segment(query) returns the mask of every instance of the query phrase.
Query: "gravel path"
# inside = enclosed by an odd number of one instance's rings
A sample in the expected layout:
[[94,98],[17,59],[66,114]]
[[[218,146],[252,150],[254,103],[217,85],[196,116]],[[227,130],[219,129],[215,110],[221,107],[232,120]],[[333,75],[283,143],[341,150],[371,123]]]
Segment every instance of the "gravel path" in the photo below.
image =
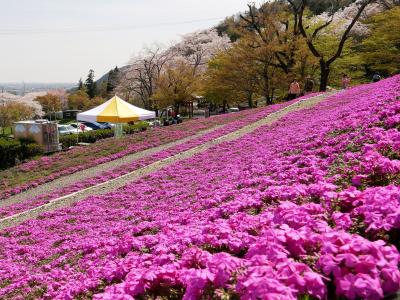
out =
[[[271,114],[260,120],[249,125],[245,126],[238,130],[188,150],[148,165],[142,168],[131,172],[119,177],[99,184],[79,191],[50,201],[49,203],[43,205],[0,220],[0,229],[16,225],[26,220],[38,217],[41,213],[54,210],[59,208],[66,207],[89,196],[104,194],[115,190],[122,187],[128,183],[176,162],[189,158],[194,155],[210,148],[215,145],[225,142],[234,140],[243,136],[253,131],[262,126],[269,125],[278,120],[290,112],[303,109],[310,108],[334,93],[327,93],[327,94],[316,96],[306,100],[299,101]],[[165,148],[170,147],[172,143],[168,145],[164,145]],[[153,152],[149,149],[146,155]],[[185,139],[178,141],[183,143]],[[158,148],[157,151],[162,150],[158,147],[152,149]],[[107,165],[110,167],[116,165]],[[188,139],[192,139],[193,136]],[[97,166],[102,167],[103,165]]]

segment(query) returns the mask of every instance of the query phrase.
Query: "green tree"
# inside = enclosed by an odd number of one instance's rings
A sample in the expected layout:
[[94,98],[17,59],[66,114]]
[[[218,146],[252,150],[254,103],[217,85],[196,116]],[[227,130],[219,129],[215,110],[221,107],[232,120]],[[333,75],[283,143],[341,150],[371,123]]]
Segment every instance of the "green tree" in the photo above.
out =
[[[281,1],[271,1],[263,4],[258,9],[254,6],[248,5],[249,10],[246,14],[241,16],[245,26],[241,27],[251,34],[251,38],[254,48],[260,48],[268,49],[268,56],[272,55],[273,57],[269,58],[269,63],[278,67],[289,76],[292,76],[296,63],[296,55],[300,46],[301,36],[298,24],[298,15],[293,16],[288,10],[286,5]],[[249,34],[244,35],[249,37]]]
[[82,110],[86,109],[89,105],[89,101],[90,102],[88,94],[82,89],[79,90],[73,93],[68,96],[68,107],[69,109]]
[[190,100],[198,87],[198,77],[194,74],[193,67],[183,61],[179,61],[173,66],[168,66],[158,79],[156,92],[152,98],[157,104],[157,106],[163,108],[173,104],[176,113],[179,113],[179,109],[185,102]]
[[98,96],[102,97],[107,98],[109,94],[107,92],[107,81],[103,81],[99,84],[101,85],[97,85],[96,94],[96,96]]
[[298,19],[298,25],[300,33],[304,38],[311,53],[319,60],[320,70],[320,91],[325,91],[327,88],[332,65],[341,56],[346,43],[350,37],[350,33],[355,24],[359,19],[367,6],[375,0],[366,0],[360,1],[355,14],[352,18],[350,22],[343,31],[340,36],[337,37],[338,42],[329,50],[333,50],[328,54],[321,51],[316,44],[316,40],[323,35],[321,33],[330,26],[333,21],[333,16],[326,21],[322,23],[310,30],[306,24],[307,14],[307,8],[309,8],[309,1],[305,0],[287,0],[291,8],[296,19]]
[[57,95],[52,94],[48,93],[47,95],[41,96],[36,97],[34,100],[40,103],[44,112],[47,114],[54,112],[59,111],[62,109],[62,105],[61,98]]
[[209,62],[207,71],[202,76],[200,92],[211,105],[213,108],[222,106],[224,112],[228,106],[234,104],[239,105],[241,101],[245,100],[241,91],[237,90],[236,79],[231,72],[228,76],[229,66],[227,64],[231,62],[227,56],[221,53]]
[[246,44],[241,39],[238,44],[226,51],[222,52],[217,55],[209,62],[207,70],[203,77],[202,92],[206,98],[216,105],[222,105],[223,109],[228,105],[232,103],[240,104],[242,102],[246,101],[249,107],[253,107],[253,102],[257,89],[257,85],[259,80],[256,68],[254,62],[248,56],[245,50],[241,46]]
[[239,23],[235,21],[234,17],[227,17],[226,19],[216,26],[216,30],[221,37],[225,33],[230,39],[233,42],[237,41],[241,36],[239,32],[238,28],[240,28],[240,24]]
[[31,107],[25,104],[17,102],[8,102],[10,103],[0,104],[0,126],[2,129],[2,134],[5,135],[5,128],[12,126],[13,122],[30,119],[34,116],[34,109]]
[[[351,83],[353,84],[365,82],[364,69],[359,56],[359,51],[358,49],[359,41],[351,37],[347,41],[344,45],[342,52],[339,58],[335,60],[335,62],[331,64],[329,76],[329,86],[341,87],[342,83],[341,82],[342,74],[344,73],[351,77]],[[314,40],[314,44],[317,49],[326,56],[333,56],[336,50],[338,33],[341,34],[340,28],[341,24],[332,24],[324,30],[324,32]],[[309,30],[313,30],[322,24],[318,24],[309,25]],[[316,74],[320,76],[320,68],[317,68]],[[318,60],[315,60],[316,65],[318,65]]]
[[384,75],[390,75],[400,72],[400,7],[396,7],[374,16],[366,22],[370,29],[370,34],[362,43],[360,49],[360,56],[363,63],[366,67],[367,73],[371,73],[375,71],[379,71]]
[[245,14],[241,15],[242,24],[241,29],[241,42],[236,44],[240,45],[242,41],[243,54],[248,60],[252,61],[253,66],[258,74],[258,80],[259,94],[264,96],[267,104],[271,104],[275,97],[282,97],[286,96],[289,83],[295,78],[300,81],[309,75],[314,75],[316,71],[316,65],[318,62],[309,50],[305,40],[300,31],[298,14],[293,14],[289,6],[285,5],[285,1],[271,1],[263,3],[258,9],[253,5],[248,5],[248,10]]
[[90,99],[88,95],[85,91],[81,90],[78,90],[68,96],[68,108],[71,109],[82,110],[86,110],[92,108],[101,104],[105,102],[104,98],[103,98],[99,96],[95,96],[94,98]]
[[94,70],[92,69],[90,69],[86,80],[85,83],[85,87],[90,99],[94,98],[96,95],[97,84],[96,83],[94,80]]
[[87,107],[84,109],[89,109],[93,108],[102,104],[106,101],[105,99],[99,96],[96,96],[90,100]]
[[120,72],[117,66],[115,68],[109,71],[107,82],[107,86],[106,90],[109,95],[112,93],[117,86],[119,81]]
[[351,4],[355,0],[334,0],[336,1],[328,0],[309,0],[309,8],[312,13],[316,15],[317,15],[321,14],[325,12],[329,13],[333,13],[347,5]]

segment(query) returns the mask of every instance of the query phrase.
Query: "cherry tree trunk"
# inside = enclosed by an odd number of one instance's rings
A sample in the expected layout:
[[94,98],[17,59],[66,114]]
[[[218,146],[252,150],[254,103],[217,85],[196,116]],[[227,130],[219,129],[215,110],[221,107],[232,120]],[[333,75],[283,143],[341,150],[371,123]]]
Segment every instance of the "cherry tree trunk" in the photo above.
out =
[[319,90],[321,91],[325,91],[327,90],[328,82],[329,78],[330,70],[329,66],[323,61],[320,61],[320,73],[321,71],[320,80],[320,86]]

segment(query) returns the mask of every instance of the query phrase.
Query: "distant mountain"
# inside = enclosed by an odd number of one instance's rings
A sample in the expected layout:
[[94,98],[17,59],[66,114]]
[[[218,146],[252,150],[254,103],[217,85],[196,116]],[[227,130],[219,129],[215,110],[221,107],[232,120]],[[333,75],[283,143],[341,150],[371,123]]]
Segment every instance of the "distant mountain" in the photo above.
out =
[[[98,79],[97,80],[96,82],[97,84],[98,87],[101,83],[109,81],[108,80],[109,72],[107,72]],[[128,70],[129,66],[129,65],[121,67],[118,69],[123,73]]]
[[28,93],[35,92],[44,92],[50,90],[59,90],[61,89],[68,90],[78,85],[75,83],[23,83],[0,83],[0,93],[5,92],[18,95],[24,95]]

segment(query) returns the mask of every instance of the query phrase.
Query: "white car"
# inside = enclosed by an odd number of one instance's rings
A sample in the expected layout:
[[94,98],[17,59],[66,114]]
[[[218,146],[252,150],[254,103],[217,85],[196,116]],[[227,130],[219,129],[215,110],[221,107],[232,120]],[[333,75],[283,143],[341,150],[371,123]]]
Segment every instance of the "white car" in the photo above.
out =
[[60,135],[65,135],[77,133],[77,129],[69,125],[57,125],[58,131]]

